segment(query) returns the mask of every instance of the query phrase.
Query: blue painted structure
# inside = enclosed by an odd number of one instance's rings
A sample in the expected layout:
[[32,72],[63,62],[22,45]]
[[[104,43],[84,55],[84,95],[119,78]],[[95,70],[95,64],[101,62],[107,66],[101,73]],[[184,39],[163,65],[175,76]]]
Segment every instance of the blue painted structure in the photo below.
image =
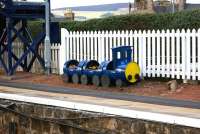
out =
[[[102,71],[101,70],[99,67],[100,67],[99,63],[98,62],[94,60],[88,61],[84,60],[79,62],[75,60],[69,60],[71,61],[67,61],[64,66],[64,74],[66,74],[69,78],[73,77],[74,73],[75,74],[79,75],[77,76],[86,75],[91,78],[94,74],[98,74],[100,75]],[[92,64],[96,66],[98,68],[92,69],[89,68],[93,65]]]
[[[112,61],[105,61],[100,64],[96,61],[95,60],[87,61],[83,61],[79,62],[75,60],[71,60],[66,62],[63,69],[64,73],[63,78],[67,83],[71,78],[74,83],[73,78],[73,76],[76,76],[76,80],[77,79],[75,83],[79,83],[80,82],[82,78],[81,77],[83,76],[88,79],[86,83],[84,84],[88,84],[90,82],[88,81],[93,81],[93,77],[99,78],[99,82],[101,78],[106,77],[108,80],[109,78],[110,83],[116,82],[117,80],[121,82],[127,83],[128,82],[125,74],[125,70],[127,67],[127,63],[128,65],[131,61],[132,57],[133,50],[132,52],[131,46],[120,46],[122,47],[113,48],[112,51]],[[96,68],[92,68],[93,65]],[[138,79],[139,81],[139,76]]]
[[120,79],[124,81],[126,81],[125,75],[124,71],[127,65],[127,64],[131,62],[132,52],[132,50],[130,46],[120,46],[122,47],[113,48],[112,51],[112,61],[106,61],[101,64],[102,72],[101,76],[102,75],[105,75],[109,77],[112,81],[114,81],[118,79]]
[[[6,23],[5,27],[0,37],[0,60],[3,67],[7,75],[13,75],[15,72],[17,67],[20,66],[22,67],[24,71],[30,71],[32,67],[35,60],[38,59],[38,60],[43,68],[44,68],[44,59],[38,54],[38,50],[39,46],[43,41],[45,37],[45,29],[43,29],[40,33],[39,32],[35,38],[32,38],[31,33],[28,27],[27,26],[27,21],[31,20],[40,19],[45,19],[45,2],[38,3],[22,1],[21,2],[17,1],[7,0],[0,0],[0,16],[4,17],[4,20]],[[24,50],[24,53],[19,57],[18,57],[14,54],[12,50],[13,45],[13,41],[17,38],[22,42]],[[27,57],[31,52],[33,55],[32,59],[28,64]],[[58,24],[54,24],[58,27],[57,28],[53,28],[53,33],[59,32]],[[2,57],[3,54],[7,54],[8,59],[7,62]],[[55,39],[50,41],[53,43]],[[13,65],[13,61],[14,59],[15,63]],[[53,23],[51,26],[54,27]],[[50,3],[50,0],[47,1]],[[57,29],[57,31],[54,30]]]

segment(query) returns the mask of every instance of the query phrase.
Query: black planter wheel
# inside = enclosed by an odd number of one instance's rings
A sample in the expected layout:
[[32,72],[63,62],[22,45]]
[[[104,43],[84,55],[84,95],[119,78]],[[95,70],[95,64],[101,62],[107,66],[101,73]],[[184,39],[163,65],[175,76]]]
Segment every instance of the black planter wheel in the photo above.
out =
[[101,82],[99,76],[95,75],[92,77],[92,84],[98,87],[99,85],[100,87]]
[[86,85],[89,83],[89,80],[87,75],[81,75],[80,82],[81,80],[81,84]]
[[105,75],[104,74],[101,78],[101,85],[104,87],[110,87],[111,85],[111,81],[109,77]]
[[125,86],[125,82],[123,80],[119,79],[118,78],[115,82],[116,87],[120,88],[124,86]]
[[62,79],[64,83],[68,83],[70,80],[69,75],[67,74],[63,74],[62,77]]
[[73,74],[72,77],[72,81],[74,84],[78,84],[79,82],[79,78],[78,74]]

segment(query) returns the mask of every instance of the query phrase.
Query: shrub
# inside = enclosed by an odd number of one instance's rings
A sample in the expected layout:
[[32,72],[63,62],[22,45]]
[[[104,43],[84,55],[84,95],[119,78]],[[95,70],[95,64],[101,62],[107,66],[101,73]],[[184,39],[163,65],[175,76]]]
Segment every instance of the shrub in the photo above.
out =
[[[192,29],[196,29],[200,28],[200,10],[194,10],[192,11],[187,11],[179,12],[172,14],[173,13],[159,14],[146,14],[142,15],[136,14],[128,15],[114,16],[106,18],[100,19],[94,19],[86,21],[81,22],[77,21],[70,21],[62,22],[60,23],[60,27],[68,29],[70,31],[74,31],[93,30],[91,31],[98,30],[149,30],[156,29],[154,30],[163,29],[180,29],[184,28],[185,29],[189,28]],[[28,25],[34,37],[38,31],[39,33],[42,29],[42,21],[32,21],[28,23]],[[1,27],[2,25],[2,18],[1,20]]]
[[41,32],[43,28],[42,29],[43,22],[41,21],[30,21],[28,22],[28,26],[30,30],[30,31],[32,34],[33,38],[36,37],[37,33]]
[[156,29],[154,30],[161,29],[180,29],[184,28],[185,29],[189,28],[193,28],[197,29],[200,28],[200,10],[194,10],[192,11],[187,11],[179,12],[172,14],[173,13],[159,14],[146,14],[142,15],[136,14],[128,15],[116,16],[100,19],[96,19],[80,22],[77,21],[63,22],[60,25],[60,27],[68,29],[70,31],[74,31],[93,30],[145,30],[149,30]]

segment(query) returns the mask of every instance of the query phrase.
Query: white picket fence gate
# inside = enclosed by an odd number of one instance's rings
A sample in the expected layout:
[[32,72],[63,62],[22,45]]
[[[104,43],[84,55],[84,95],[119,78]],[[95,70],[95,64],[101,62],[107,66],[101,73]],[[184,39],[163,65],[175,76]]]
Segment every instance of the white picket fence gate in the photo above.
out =
[[181,79],[187,79],[200,80],[200,28],[198,31],[194,30],[177,30],[147,31],[93,31],[73,32],[69,32],[65,29],[61,29],[61,34],[60,61],[60,74],[63,74],[63,66],[66,61],[71,59],[75,59],[79,61],[84,60],[96,60],[100,62],[107,60],[111,60],[112,58],[111,48],[115,47],[120,46],[128,45],[133,46],[134,55],[133,56],[133,60],[138,63],[141,69],[141,75],[145,77],[161,77]]

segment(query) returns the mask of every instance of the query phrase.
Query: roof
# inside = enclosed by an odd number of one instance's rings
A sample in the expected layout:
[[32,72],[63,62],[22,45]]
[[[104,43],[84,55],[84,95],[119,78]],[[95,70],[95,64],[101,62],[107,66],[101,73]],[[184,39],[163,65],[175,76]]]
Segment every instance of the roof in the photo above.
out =
[[122,8],[128,8],[129,4],[130,3],[117,3],[113,4],[105,4],[99,5],[87,6],[71,7],[67,7],[55,9],[53,10],[66,10],[64,9],[69,8],[73,10],[74,11],[116,11]]
[[196,9],[200,9],[200,4],[186,4],[185,9],[188,10]]
[[115,52],[124,51],[131,50],[131,46],[120,46],[118,47],[112,48],[112,51]]

